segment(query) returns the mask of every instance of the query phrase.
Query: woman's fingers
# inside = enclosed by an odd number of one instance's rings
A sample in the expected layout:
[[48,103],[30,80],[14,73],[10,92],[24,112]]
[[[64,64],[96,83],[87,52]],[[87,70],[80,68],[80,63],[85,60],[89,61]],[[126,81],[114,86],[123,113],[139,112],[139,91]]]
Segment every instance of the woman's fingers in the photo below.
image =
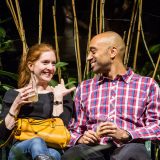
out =
[[69,89],[65,87],[64,81],[62,78],[60,83],[61,84],[59,84],[53,88],[54,87],[50,87],[52,88],[53,91],[54,89],[54,94],[56,94],[56,96],[64,96],[70,93],[76,89],[76,87],[69,88]]
[[33,90],[31,85],[30,85],[26,87],[25,87],[20,90],[18,95],[16,99],[17,104],[31,103],[33,101],[30,101],[27,99],[35,95],[34,88]]
[[73,87],[68,90],[71,92],[76,90],[76,87]]
[[65,80],[61,79],[61,84],[64,85],[64,81]]

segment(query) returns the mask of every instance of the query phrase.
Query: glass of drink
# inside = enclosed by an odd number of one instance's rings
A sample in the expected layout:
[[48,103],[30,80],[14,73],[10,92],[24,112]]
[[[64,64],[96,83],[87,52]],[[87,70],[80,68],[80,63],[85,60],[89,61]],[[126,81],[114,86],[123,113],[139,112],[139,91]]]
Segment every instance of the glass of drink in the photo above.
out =
[[98,137],[100,137],[100,133],[99,128],[100,130],[100,124],[104,122],[107,122],[108,118],[108,116],[104,114],[99,114],[97,117],[97,122],[94,127],[94,131],[95,131]]
[[36,102],[38,101],[38,97],[37,84],[35,75],[32,73],[31,74],[32,88],[34,91],[30,93],[30,97],[28,99],[29,101]]
[[113,122],[113,118],[112,120],[109,116],[108,118],[108,115],[103,114],[99,114],[97,117],[97,123],[94,128],[94,132],[95,130],[98,137],[99,135],[99,138],[101,134],[100,131],[100,125],[105,122]]

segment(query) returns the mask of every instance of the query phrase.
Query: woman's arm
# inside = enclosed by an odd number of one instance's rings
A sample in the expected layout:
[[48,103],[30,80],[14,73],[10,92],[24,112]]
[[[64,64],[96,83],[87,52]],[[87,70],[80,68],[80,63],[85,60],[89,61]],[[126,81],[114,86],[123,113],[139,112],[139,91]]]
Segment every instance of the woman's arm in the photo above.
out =
[[54,95],[53,110],[52,115],[55,116],[60,116],[60,113],[61,115],[64,111],[64,96],[68,95],[70,93],[76,89],[76,87],[71,88],[69,89],[65,88],[64,80],[62,79],[61,78],[61,83],[56,86],[54,87],[56,88],[52,88],[53,90]]
[[1,132],[0,136],[0,140],[5,141],[6,141],[12,132],[13,129],[16,123],[16,119],[14,118],[17,118],[13,116],[15,115],[12,115],[9,111],[10,107],[9,109],[9,104],[3,102],[3,105],[2,106],[4,107],[1,117],[2,119],[0,123],[0,134]]
[[12,89],[6,92],[3,99],[2,104],[2,112],[0,116],[0,118],[2,121],[2,123],[0,125],[0,132],[2,133],[3,131],[3,135],[1,133],[0,139],[1,140],[8,138],[8,134],[9,136],[12,131],[12,130],[15,126],[16,122],[16,119],[19,113],[21,106],[26,103],[31,103],[28,99],[29,95],[27,94],[30,93],[32,91],[31,86],[30,86],[23,88],[16,91],[17,90],[12,90]]
[[63,111],[59,116],[63,121],[66,126],[68,126],[69,122],[73,116],[74,110],[74,103],[72,99],[72,97],[69,93],[68,95],[64,96],[63,105]]

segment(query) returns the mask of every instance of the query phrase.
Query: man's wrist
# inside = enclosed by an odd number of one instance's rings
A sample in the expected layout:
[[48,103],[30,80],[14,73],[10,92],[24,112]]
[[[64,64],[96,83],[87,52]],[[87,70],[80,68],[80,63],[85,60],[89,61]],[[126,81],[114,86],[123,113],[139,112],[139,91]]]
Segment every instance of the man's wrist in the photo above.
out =
[[132,136],[131,135],[128,131],[124,130],[124,133],[123,131],[121,142],[124,143],[130,142],[132,140]]
[[83,135],[81,135],[76,142],[76,144],[82,144],[83,142]]

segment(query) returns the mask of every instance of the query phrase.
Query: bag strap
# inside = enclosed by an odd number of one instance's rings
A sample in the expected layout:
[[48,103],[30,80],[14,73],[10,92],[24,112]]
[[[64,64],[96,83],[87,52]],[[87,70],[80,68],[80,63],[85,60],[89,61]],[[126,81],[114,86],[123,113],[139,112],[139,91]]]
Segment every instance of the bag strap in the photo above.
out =
[[[2,144],[0,144],[0,148],[5,147],[9,142],[14,134],[15,130],[14,128],[12,132],[6,141]],[[1,124],[2,122],[3,121],[0,122]]]

